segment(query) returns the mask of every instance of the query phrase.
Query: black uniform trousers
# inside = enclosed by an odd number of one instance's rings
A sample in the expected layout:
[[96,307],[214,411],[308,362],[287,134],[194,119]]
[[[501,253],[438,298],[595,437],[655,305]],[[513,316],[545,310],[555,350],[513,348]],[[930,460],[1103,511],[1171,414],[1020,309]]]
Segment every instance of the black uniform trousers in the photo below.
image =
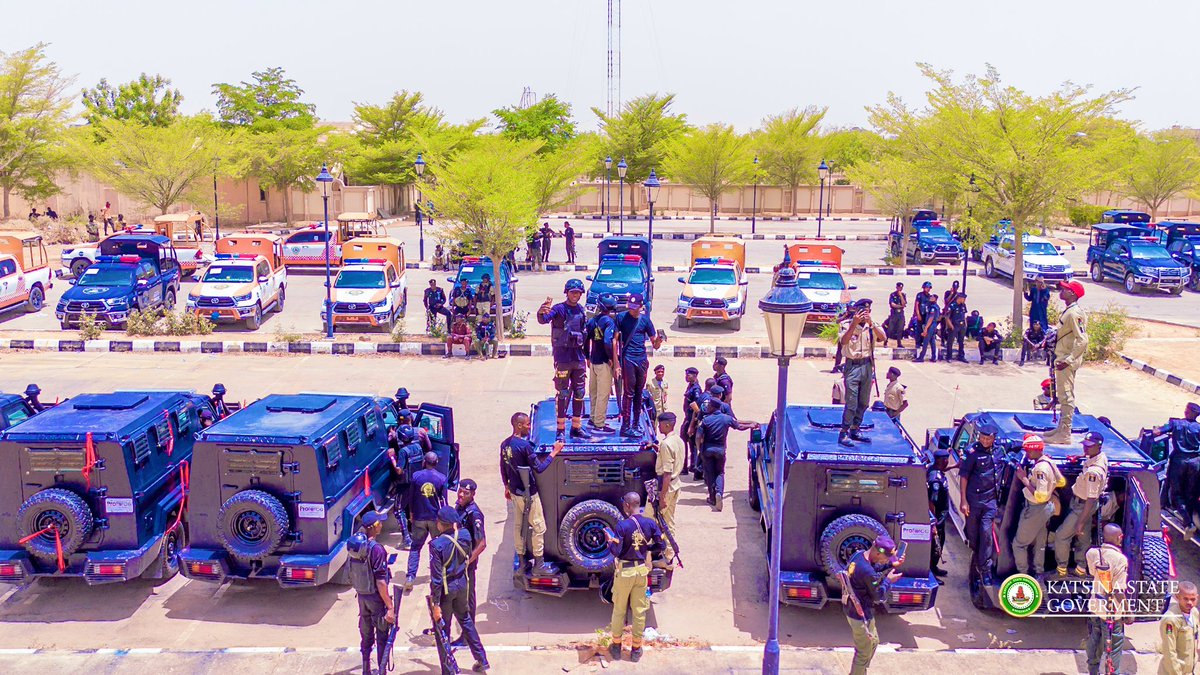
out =
[[709,498],[715,500],[724,494],[724,479],[726,459],[726,452],[722,449],[706,448],[700,451],[700,457],[703,467],[703,473]]
[[385,619],[387,611],[386,605],[377,592],[368,595],[358,594],[359,614],[360,649],[364,659],[369,659],[373,645],[377,656],[377,663],[382,660],[387,641],[389,630],[389,625]]
[[972,570],[981,580],[990,577],[992,564],[995,557],[995,548],[993,536],[993,524],[997,510],[997,502],[993,499],[976,503],[969,503],[969,514],[966,524],[966,535],[973,552],[971,562]]
[[[450,625],[451,617],[456,617],[462,629],[462,635],[476,661],[480,663],[487,663],[487,658],[474,619],[468,586],[461,589],[443,594],[440,606],[441,606],[442,618],[448,630]],[[473,584],[469,585],[473,588]]]
[[965,322],[961,324],[952,324],[951,328],[948,334],[947,343],[943,357],[947,360],[953,357],[953,345],[957,341],[958,349],[958,359],[965,361],[965,349],[964,345],[966,336],[966,325]]
[[946,538],[946,520],[948,516],[945,513],[935,517],[937,521],[934,527],[933,535],[931,545],[931,555],[930,564],[931,568],[937,567],[944,549]]

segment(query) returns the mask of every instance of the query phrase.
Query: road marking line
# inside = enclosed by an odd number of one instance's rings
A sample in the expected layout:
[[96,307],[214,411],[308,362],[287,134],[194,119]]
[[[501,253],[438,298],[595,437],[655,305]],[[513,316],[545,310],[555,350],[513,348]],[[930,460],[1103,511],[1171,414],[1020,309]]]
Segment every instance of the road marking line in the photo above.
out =
[[288,649],[285,647],[230,647],[219,651],[226,653],[234,654],[239,653],[283,653]]

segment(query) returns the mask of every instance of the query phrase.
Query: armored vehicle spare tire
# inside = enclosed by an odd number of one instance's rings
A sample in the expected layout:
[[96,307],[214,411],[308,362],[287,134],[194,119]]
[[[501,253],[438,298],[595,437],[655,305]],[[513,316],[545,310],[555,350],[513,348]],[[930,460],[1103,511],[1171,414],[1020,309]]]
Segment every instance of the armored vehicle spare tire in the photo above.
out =
[[[1143,539],[1142,548],[1142,558],[1143,580],[1149,582],[1160,582],[1165,587],[1170,580],[1170,556],[1168,546],[1163,538],[1147,536]],[[1157,615],[1164,613],[1170,600],[1169,593],[1165,590],[1152,598],[1146,600],[1152,603],[1149,613]]]
[[49,488],[36,493],[23,503],[18,512],[19,533],[22,539],[39,532],[43,533],[26,541],[24,546],[31,556],[46,562],[57,560],[56,534],[53,528],[57,528],[57,533],[64,557],[75,553],[91,533],[94,525],[93,514],[84,499],[75,493],[62,488]]
[[883,525],[873,518],[860,514],[850,514],[835,519],[823,530],[819,542],[819,550],[823,568],[830,577],[834,577],[840,572],[846,569],[852,556],[859,551],[867,549],[876,536],[888,533]]
[[614,531],[621,516],[616,507],[604,500],[592,499],[577,504],[569,510],[562,520],[559,529],[560,550],[570,563],[591,572],[598,572],[611,567],[613,558],[608,549],[604,528]]
[[262,558],[274,552],[281,542],[289,527],[288,513],[282,503],[275,497],[260,490],[245,490],[234,495],[223,504],[218,516],[218,529],[223,546],[238,561],[248,563]]

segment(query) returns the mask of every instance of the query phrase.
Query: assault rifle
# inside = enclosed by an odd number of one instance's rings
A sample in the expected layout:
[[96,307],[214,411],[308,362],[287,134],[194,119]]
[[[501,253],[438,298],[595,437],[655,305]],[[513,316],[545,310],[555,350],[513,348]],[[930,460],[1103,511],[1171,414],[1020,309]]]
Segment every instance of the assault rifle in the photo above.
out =
[[392,655],[394,645],[398,634],[399,626],[399,610],[401,601],[403,597],[403,590],[401,585],[392,585],[391,590],[395,620],[391,625],[389,629],[387,639],[379,665],[379,670],[380,674],[393,670]]
[[438,652],[441,671],[442,675],[453,675],[461,672],[454,656],[454,649],[451,644],[449,633],[449,619],[443,615],[441,620],[434,618],[434,605],[432,596],[426,596],[427,603],[432,625],[431,631],[434,637]]
[[647,504],[654,504],[655,519],[667,540],[670,544],[673,554],[673,559],[667,562],[672,564],[678,562],[680,569],[684,567],[682,560],[679,555],[679,547],[669,527],[668,527],[662,514],[659,499],[659,491],[658,478],[644,481],[647,497]]

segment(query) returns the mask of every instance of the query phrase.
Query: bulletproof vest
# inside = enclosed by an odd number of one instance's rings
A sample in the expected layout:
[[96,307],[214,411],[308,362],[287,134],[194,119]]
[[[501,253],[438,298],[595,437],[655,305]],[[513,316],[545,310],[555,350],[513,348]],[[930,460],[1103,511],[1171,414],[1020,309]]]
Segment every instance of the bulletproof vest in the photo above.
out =
[[369,595],[377,592],[376,581],[370,567],[370,554],[379,543],[373,540],[369,540],[366,553],[360,560],[352,557],[347,558],[348,572],[352,587],[361,595]]
[[552,325],[552,344],[556,347],[566,349],[579,349],[583,347],[585,339],[585,315],[583,311],[569,312],[563,320],[561,327]]
[[930,499],[933,503],[938,512],[946,511],[949,507],[948,481],[943,471],[936,469],[930,469],[927,475],[927,479],[929,486]]

